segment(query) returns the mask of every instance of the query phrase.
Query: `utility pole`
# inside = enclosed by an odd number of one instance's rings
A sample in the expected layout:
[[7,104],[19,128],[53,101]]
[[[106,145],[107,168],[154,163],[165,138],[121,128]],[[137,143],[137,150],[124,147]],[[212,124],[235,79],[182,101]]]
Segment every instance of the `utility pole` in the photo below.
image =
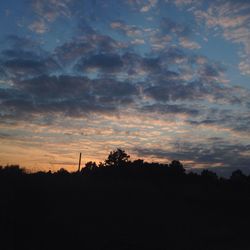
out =
[[81,164],[81,154],[80,152],[79,159],[78,172],[80,172]]

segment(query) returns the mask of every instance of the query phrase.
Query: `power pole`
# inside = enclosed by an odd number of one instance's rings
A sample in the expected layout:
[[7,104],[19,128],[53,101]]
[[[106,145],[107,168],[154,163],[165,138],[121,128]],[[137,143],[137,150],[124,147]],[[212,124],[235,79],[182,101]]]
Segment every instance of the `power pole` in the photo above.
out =
[[81,154],[80,152],[79,159],[78,172],[80,172],[81,164]]

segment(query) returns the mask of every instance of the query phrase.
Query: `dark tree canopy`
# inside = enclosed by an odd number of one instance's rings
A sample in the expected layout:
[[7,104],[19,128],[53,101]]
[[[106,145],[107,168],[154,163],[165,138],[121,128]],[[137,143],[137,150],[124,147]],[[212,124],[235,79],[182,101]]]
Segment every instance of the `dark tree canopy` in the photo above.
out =
[[174,172],[179,174],[183,174],[185,172],[185,168],[184,168],[182,163],[181,162],[177,160],[173,160],[169,165],[169,168]]
[[239,170],[235,170],[234,173],[233,171],[230,178],[232,181],[241,182],[245,180],[246,178],[246,177],[242,172],[242,171],[238,169]]
[[201,176],[206,179],[209,180],[214,180],[214,181],[218,180],[218,178],[217,174],[209,170],[205,169],[201,172]]
[[118,148],[118,149],[114,150],[116,151],[111,151],[107,159],[105,160],[104,165],[107,167],[118,167],[118,168],[126,166],[129,161],[130,156],[123,150]]
[[83,169],[94,170],[98,168],[98,167],[96,163],[91,161],[90,161],[85,164],[85,168]]

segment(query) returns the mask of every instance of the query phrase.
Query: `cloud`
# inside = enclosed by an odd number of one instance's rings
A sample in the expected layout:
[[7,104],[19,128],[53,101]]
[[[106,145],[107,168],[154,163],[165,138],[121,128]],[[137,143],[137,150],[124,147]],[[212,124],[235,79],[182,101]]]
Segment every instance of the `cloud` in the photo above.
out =
[[35,59],[39,59],[39,57],[34,51],[30,50],[23,49],[18,47],[19,48],[17,48],[11,47],[13,48],[6,49],[1,51],[1,55],[3,58],[4,59],[17,59],[17,58],[29,60]]
[[198,74],[199,74],[201,79],[207,82],[209,82],[213,81],[218,83],[221,82],[223,83],[224,81],[223,77],[226,70],[226,69],[222,64],[214,62],[210,62],[200,65],[200,66],[198,70]]
[[149,12],[152,8],[156,7],[158,3],[158,0],[126,0],[125,2],[131,6],[131,7],[140,12],[143,13]]
[[[2,89],[0,94],[2,111],[2,121],[7,118],[11,120],[27,119],[35,116],[53,114],[59,114],[66,117],[71,116],[79,117],[94,114],[106,114],[113,115],[118,113],[123,108],[132,108],[133,112],[142,112],[146,114],[156,113],[160,114],[183,115],[183,119],[190,124],[198,126],[214,119],[214,124],[236,129],[231,125],[238,116],[234,115],[228,123],[222,121],[211,114],[207,117],[201,116],[205,104],[220,105],[240,105],[246,110],[248,97],[242,89],[224,85],[224,74],[226,69],[220,64],[212,61],[205,57],[188,53],[175,46],[169,46],[159,53],[143,55],[123,48],[117,41],[110,37],[101,34],[91,29],[87,29],[83,35],[58,47],[50,54],[40,49],[39,45],[29,40],[30,51],[26,45],[26,40],[18,37],[11,37],[12,44],[19,44],[18,48],[9,47],[1,52],[1,64],[3,71],[7,73],[8,77],[14,77],[11,84],[7,85],[8,89]],[[236,126],[238,131],[248,130],[247,125],[242,122]],[[63,73],[72,68],[77,69],[73,75]],[[195,105],[189,104],[195,100]]]
[[172,34],[170,33],[177,35],[175,36],[180,36],[185,37],[190,35],[191,33],[191,31],[189,27],[183,24],[178,23],[174,21],[169,18],[165,17],[166,18],[162,18],[160,25],[162,31],[164,35],[168,34]]
[[98,70],[105,72],[109,72],[113,73],[121,70],[123,66],[123,63],[120,56],[116,54],[99,54],[95,55],[92,55],[86,58],[87,57],[84,57],[78,62],[76,66],[77,70],[81,71]]
[[244,134],[249,134],[250,130],[250,124],[249,126],[250,118],[249,111],[246,109],[240,110],[242,111],[236,110],[236,111],[229,109],[224,109],[215,108],[211,109],[208,109],[203,111],[203,116],[202,116],[197,119],[193,119],[194,117],[191,120],[190,117],[187,121],[192,125],[199,126],[215,126],[220,127],[225,129],[227,128],[231,130],[232,131],[238,132]]
[[[14,77],[20,78],[25,77],[23,78],[29,77],[36,76],[48,73],[53,72],[60,69],[60,67],[54,58],[49,55],[35,46],[34,49],[27,50],[26,46],[13,47],[1,51],[0,61],[0,65],[6,75],[10,78]],[[17,43],[21,43],[18,40]]]
[[204,0],[173,0],[176,6],[181,7],[190,6],[190,5],[194,6],[201,5],[203,1]]
[[3,67],[1,65],[0,67],[0,82],[7,78],[7,75]]
[[31,120],[34,115],[59,114],[66,116],[78,117],[85,116],[91,113],[108,113],[112,114],[119,111],[120,107],[123,108],[133,102],[134,97],[138,94],[137,88],[130,83],[117,81],[110,79],[105,79],[91,80],[85,77],[61,76],[60,77],[43,75],[38,77],[24,80],[16,81],[14,86],[4,89],[0,88],[0,101],[1,113],[0,111],[1,122],[8,119],[21,120]]
[[145,41],[142,39],[134,39],[136,40],[132,40],[131,43],[131,44],[136,45],[140,45],[145,44]]
[[[221,66],[211,62],[202,64],[196,64],[198,61],[188,57],[180,51],[171,50],[161,55],[160,63],[157,65],[163,65],[158,67],[157,68],[159,73],[156,75],[153,74],[150,76],[151,84],[144,89],[144,94],[156,100],[164,102],[183,100],[181,101],[190,100],[200,101],[204,100],[216,102],[220,102],[221,100],[230,102],[237,99],[233,97],[233,90],[228,87],[224,87],[221,83],[222,76],[225,69]],[[182,64],[189,65],[197,70],[187,73],[192,74],[192,79],[186,80],[182,72]],[[177,71],[171,71],[164,68],[166,62],[170,67],[172,63],[175,67],[177,62],[181,68]],[[184,67],[184,74],[187,74]]]
[[164,50],[170,45],[172,40],[172,36],[168,35],[160,35],[156,36],[154,33],[150,38],[151,48],[152,46],[153,51],[160,51]]
[[7,138],[7,139],[11,137],[11,134],[2,132],[0,132],[0,139],[3,139]]
[[8,45],[8,46],[12,48],[21,50],[21,49],[30,51],[37,50],[41,50],[41,43],[30,38],[16,35],[8,35],[6,38],[6,42]]
[[57,19],[62,18],[70,18],[72,15],[72,10],[71,6],[72,0],[48,0],[44,1],[36,0],[30,0],[30,6],[34,14],[32,19],[33,19],[28,26],[29,30],[36,33],[41,35],[49,31],[51,23],[55,22]]
[[142,112],[148,113],[152,113],[169,114],[186,114],[192,116],[196,116],[199,114],[199,110],[198,109],[194,107],[192,108],[185,105],[175,104],[167,104],[155,103],[157,104],[147,105],[143,106],[141,109]]
[[231,144],[224,140],[220,138],[212,138],[207,140],[207,142],[201,143],[185,142],[185,141],[177,143],[171,144],[172,148],[168,150],[157,148],[150,149],[148,148],[144,148],[134,149],[140,157],[144,157],[148,156],[153,157],[164,159],[168,161],[175,159],[183,161],[185,166],[185,162],[193,162],[193,164],[188,163],[187,167],[192,168],[200,165],[204,168],[209,168],[216,169],[216,167],[223,167],[225,170],[230,171],[234,168],[241,167],[245,171],[249,172],[250,155],[248,153],[250,149],[250,145],[238,144]]
[[249,58],[245,58],[245,57],[246,56],[242,57],[242,59],[239,65],[239,69],[242,73],[242,74],[246,75],[250,75],[250,60]]
[[30,30],[39,34],[42,34],[48,31],[48,28],[43,20],[37,20],[39,21],[34,21],[33,23],[28,26]]
[[80,39],[79,41],[73,40],[74,41],[67,42],[60,46],[55,49],[55,56],[60,62],[61,63],[65,65],[66,64],[71,63],[78,59],[82,56],[94,51],[95,49],[95,44],[89,42],[85,40],[81,41]]
[[93,53],[89,53],[81,58],[76,64],[75,67],[78,71],[87,74],[93,72],[110,73],[114,74],[115,73],[120,73],[127,76],[132,75],[136,76],[136,74],[147,76],[153,74],[153,75],[161,73],[162,71],[160,58],[156,57],[152,57],[146,56],[144,57],[134,53],[128,52],[122,53],[117,51],[117,53],[98,53],[100,54]]
[[193,50],[196,49],[200,49],[201,47],[197,42],[191,41],[187,38],[183,37],[181,37],[180,40],[180,45],[181,47]]
[[140,11],[142,12],[146,12],[150,11],[153,7],[155,7],[158,2],[158,0],[148,0],[148,3],[145,5],[141,7]]
[[39,18],[43,18],[45,20],[49,22],[53,22],[54,20],[60,16],[69,17],[71,16],[70,3],[73,1],[71,0],[59,0],[61,1],[53,0],[48,0],[44,1],[36,0],[32,0],[31,3],[33,9],[36,14]]
[[14,76],[19,77],[26,76],[27,74],[31,76],[43,74],[46,70],[45,63],[40,61],[31,60],[21,59],[11,59],[13,60],[9,60],[5,61],[2,65],[5,70],[10,76]]
[[115,21],[110,23],[110,26],[112,29],[120,31],[121,33],[127,36],[141,36],[142,34],[142,29],[141,29],[138,27],[134,25],[128,25],[121,21]]
[[100,53],[101,54],[106,54],[117,53],[117,52],[127,48],[127,44],[115,40],[109,36],[100,34],[101,33],[96,32],[91,29],[86,29],[88,30],[84,30],[84,35],[79,36],[72,38],[72,40],[61,45],[55,48],[54,54],[57,59],[63,64],[67,64],[74,63],[82,57],[88,57],[92,55]]
[[161,72],[160,59],[157,57],[152,58],[148,57],[150,58],[144,57],[146,58],[142,58],[141,63],[141,69],[149,74],[153,74]]
[[242,57],[242,61],[239,65],[239,68],[243,74],[249,75],[249,62],[245,59],[250,57],[250,21],[250,16],[249,12],[250,8],[250,4],[246,2],[242,1],[233,1],[219,1],[215,4],[216,3],[212,2],[207,10],[198,10],[194,11],[194,14],[198,23],[204,21],[207,27],[211,29],[217,28],[221,30],[224,38],[227,40],[237,44],[243,45],[244,49]]
[[[1,139],[10,140],[5,132],[16,139],[6,150],[13,150],[13,144],[17,143],[20,150],[24,144],[39,146],[56,154],[67,155],[69,149],[77,152],[81,146],[89,153],[88,157],[94,157],[97,149],[102,158],[113,147],[124,145],[130,149],[134,148],[142,149],[141,153],[157,160],[171,159],[176,158],[198,166],[220,166],[231,167],[232,153],[245,167],[249,157],[249,123],[250,94],[246,87],[234,86],[228,79],[233,72],[234,54],[226,64],[214,61],[200,53],[210,45],[210,39],[206,44],[201,41],[200,33],[210,31],[237,45],[231,48],[242,47],[238,54],[240,59],[239,68],[244,74],[249,74],[249,4],[245,1],[229,1],[169,0],[127,0],[117,3],[113,1],[29,0],[33,11],[30,16],[22,19],[23,26],[18,28],[23,37],[14,35],[8,36],[3,42],[0,54],[0,115]],[[71,162],[66,156],[62,156],[64,162]],[[218,56],[214,50],[209,56]],[[235,75],[234,79],[246,81]],[[214,140],[208,138],[213,137],[220,137]],[[128,12],[128,3],[132,8]],[[9,132],[10,127],[14,128]]]

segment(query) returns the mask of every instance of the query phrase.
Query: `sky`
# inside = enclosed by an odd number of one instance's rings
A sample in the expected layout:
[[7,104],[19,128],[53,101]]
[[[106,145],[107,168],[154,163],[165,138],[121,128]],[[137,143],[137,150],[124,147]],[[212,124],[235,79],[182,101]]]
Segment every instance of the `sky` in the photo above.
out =
[[169,162],[174,159],[180,160],[186,168],[194,170],[206,168],[226,174],[237,168],[249,174],[250,168],[250,1],[241,0],[72,0],[0,0],[0,165],[13,164],[17,163],[31,171],[46,170],[55,171],[62,167],[70,171],[77,169],[79,151],[82,152],[83,163],[90,161],[102,162],[113,149],[122,148],[134,159],[141,158],[151,162]]

